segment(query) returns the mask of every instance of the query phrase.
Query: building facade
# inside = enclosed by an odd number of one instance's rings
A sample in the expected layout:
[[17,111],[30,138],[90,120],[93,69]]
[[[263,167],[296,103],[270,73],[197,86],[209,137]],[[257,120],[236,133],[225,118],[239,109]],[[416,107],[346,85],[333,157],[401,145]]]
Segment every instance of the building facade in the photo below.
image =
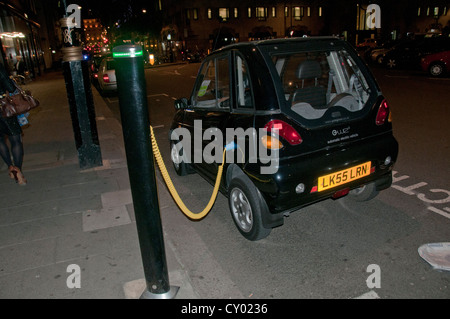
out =
[[40,75],[44,67],[45,69],[40,33],[41,25],[38,21],[37,12],[34,0],[22,1],[0,1],[0,34],[1,54],[0,61],[10,73],[14,72],[14,66],[20,58],[25,63],[25,70],[33,76]]
[[[426,33],[433,29],[444,30],[449,27],[449,0],[402,0],[396,1],[380,0],[376,1],[354,0],[327,1],[323,0],[290,0],[282,1],[218,0],[213,2],[206,0],[159,0],[164,18],[164,26],[161,33],[161,40],[166,50],[177,48],[208,52],[228,43],[259,39],[295,36],[339,35],[355,45],[366,38],[397,39],[408,33]],[[368,27],[368,21],[375,16],[379,20],[376,27]],[[380,12],[368,12],[367,7],[376,3]]]

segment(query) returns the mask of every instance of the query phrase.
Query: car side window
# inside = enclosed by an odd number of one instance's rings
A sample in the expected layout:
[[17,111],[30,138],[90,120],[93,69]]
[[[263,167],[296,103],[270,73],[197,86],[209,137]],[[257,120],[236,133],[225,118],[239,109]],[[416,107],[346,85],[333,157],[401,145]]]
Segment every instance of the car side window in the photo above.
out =
[[193,106],[199,108],[229,108],[230,104],[230,87],[229,64],[228,56],[211,59],[203,65],[193,97]]
[[237,108],[253,108],[253,102],[249,76],[247,64],[241,56],[237,55],[236,58],[235,69],[236,67],[236,79],[235,84],[236,82],[237,102]]
[[221,109],[223,107],[230,108],[230,78],[229,61],[228,57],[219,58],[217,61],[217,72],[218,86],[216,98],[217,98],[218,105]]
[[199,79],[193,99],[193,105],[197,107],[215,107],[216,103],[215,90],[216,92],[215,73],[215,61],[216,60],[212,59],[204,64],[200,74],[199,75]]

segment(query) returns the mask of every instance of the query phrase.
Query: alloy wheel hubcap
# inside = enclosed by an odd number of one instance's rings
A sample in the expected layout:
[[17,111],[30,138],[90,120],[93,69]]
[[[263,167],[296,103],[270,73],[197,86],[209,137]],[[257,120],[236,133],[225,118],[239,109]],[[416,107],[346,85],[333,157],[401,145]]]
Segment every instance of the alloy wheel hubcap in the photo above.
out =
[[231,209],[234,219],[239,226],[240,229],[245,232],[249,232],[252,228],[253,224],[253,218],[251,206],[249,201],[245,194],[240,189],[236,188],[231,191]]

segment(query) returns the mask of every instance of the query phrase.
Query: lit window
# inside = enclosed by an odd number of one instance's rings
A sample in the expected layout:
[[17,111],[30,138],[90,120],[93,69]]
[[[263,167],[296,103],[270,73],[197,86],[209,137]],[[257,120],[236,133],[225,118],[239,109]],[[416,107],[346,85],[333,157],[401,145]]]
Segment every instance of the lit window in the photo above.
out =
[[430,7],[427,7],[427,10],[426,15],[429,16],[430,14]]
[[247,12],[248,10],[248,18],[251,18],[252,15],[252,11],[250,7],[249,6]]
[[219,8],[219,15],[222,19],[222,21],[227,21],[229,18],[229,9],[227,8]]
[[307,7],[307,16],[310,17],[311,15],[311,7]]
[[238,18],[239,17],[238,12],[238,8],[235,7],[234,10],[234,18]]
[[322,17],[323,12],[322,11],[322,7],[319,7],[319,17]]
[[193,18],[194,20],[198,20],[198,10],[199,9],[195,8],[193,10]]
[[421,7],[418,7],[417,16],[420,16],[421,14]]
[[267,8],[263,7],[256,7],[256,16],[258,19],[259,20],[265,20],[267,16]]
[[294,7],[293,10],[293,16],[295,20],[301,20],[304,15],[304,8],[302,7]]
[[274,17],[275,19],[276,15],[276,7],[272,7],[272,17]]
[[434,10],[434,16],[439,16],[439,7],[435,7]]
[[208,19],[212,19],[212,10],[213,9],[209,8],[207,10],[207,15]]
[[286,6],[285,5],[284,12],[285,17],[288,17],[289,15],[289,8]]

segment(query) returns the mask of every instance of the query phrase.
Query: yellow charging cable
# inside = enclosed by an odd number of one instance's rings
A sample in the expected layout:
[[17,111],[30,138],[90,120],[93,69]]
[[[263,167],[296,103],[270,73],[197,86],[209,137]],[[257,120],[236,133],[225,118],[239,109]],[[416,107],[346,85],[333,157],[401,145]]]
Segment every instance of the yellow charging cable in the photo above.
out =
[[153,153],[159,168],[166,184],[173,198],[181,210],[185,215],[191,219],[195,220],[199,220],[205,217],[210,211],[215,202],[219,189],[222,176],[223,168],[225,161],[226,149],[224,149],[222,163],[219,167],[217,175],[213,192],[209,202],[203,211],[199,213],[194,213],[187,208],[180,197],[173,184],[163,160],[154,134],[152,126],[150,126]]

